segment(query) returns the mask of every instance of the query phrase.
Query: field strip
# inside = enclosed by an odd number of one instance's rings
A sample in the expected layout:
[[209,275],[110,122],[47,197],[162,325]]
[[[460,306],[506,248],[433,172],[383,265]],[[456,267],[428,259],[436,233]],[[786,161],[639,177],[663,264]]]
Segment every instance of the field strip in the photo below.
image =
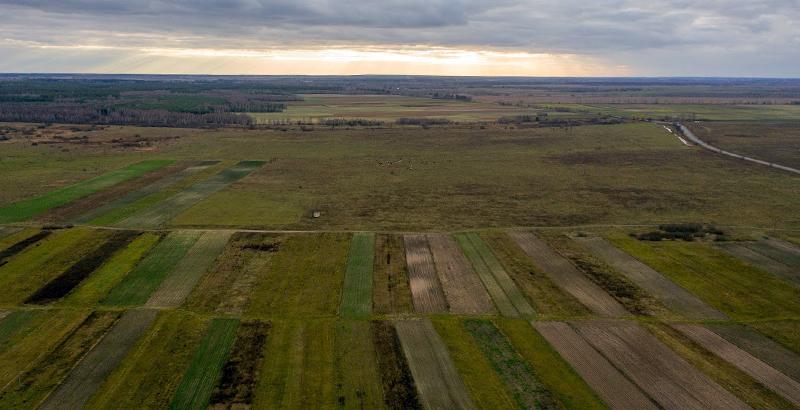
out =
[[446,299],[437,275],[436,270],[426,237],[422,235],[405,235],[404,240],[410,288],[415,311],[419,313],[445,313],[448,309]]
[[748,409],[748,406],[702,373],[636,323],[622,322],[575,322],[573,325],[582,336],[662,407],[668,409]]
[[208,270],[214,261],[222,252],[234,232],[230,231],[213,231],[203,233],[180,261],[148,299],[145,305],[151,307],[176,307],[181,305],[197,283]]
[[348,253],[348,257],[343,284],[341,302],[339,308],[339,314],[343,316],[368,316],[372,311],[373,272],[375,245],[375,235],[370,233],[361,233],[353,235]]
[[512,392],[515,399],[521,408],[555,408],[559,407],[548,390],[543,385],[536,375],[533,369],[514,348],[506,337],[489,320],[465,320],[464,326],[478,344],[484,355],[492,364],[508,389]]
[[375,346],[373,343],[370,322],[365,320],[340,320],[335,325],[335,361],[337,392],[338,402],[341,407],[355,409],[381,409],[386,408],[383,393]]
[[788,349],[752,328],[744,325],[736,324],[721,323],[719,324],[707,324],[705,326],[735,345],[780,371],[796,381],[800,382],[800,354]]
[[136,163],[115,171],[111,171],[96,177],[32,198],[0,207],[0,223],[19,222],[41,214],[56,207],[109,187],[126,180],[133,178],[162,167],[169,165],[173,161],[165,160],[149,160]]
[[204,180],[198,182],[150,207],[138,212],[119,222],[117,226],[129,228],[134,227],[143,227],[148,228],[161,226],[180,213],[214,193],[223,189],[248,175],[266,163],[263,161],[242,161]]
[[[485,266],[498,286],[502,289],[502,293],[513,306],[517,313],[527,316],[535,314],[535,311],[526,298],[519,289],[503,266],[486,244],[477,233],[466,233],[458,239],[463,248],[465,244],[470,243],[472,251],[467,253],[474,265]],[[499,292],[495,292],[498,296],[502,298],[502,296]],[[488,280],[484,283],[492,283]],[[481,277],[485,277],[488,278],[486,274]]]
[[375,349],[383,392],[384,402],[389,409],[421,409],[421,405],[412,375],[405,357],[397,331],[389,321],[371,321],[372,341]]
[[121,231],[113,234],[99,247],[85,255],[63,272],[44,285],[25,300],[25,304],[37,304],[41,305],[54,302],[64,297],[77,287],[96,270],[119,251],[127,246],[138,237],[139,233],[134,231]]
[[172,409],[198,409],[207,407],[215,385],[220,377],[224,363],[234,342],[239,324],[239,319],[213,319],[208,331],[200,343],[190,364],[171,400],[168,407]]
[[144,304],[167,276],[181,260],[199,237],[199,233],[175,231],[171,233],[157,244],[139,264],[115,286],[101,302],[102,305],[111,306],[127,306]]
[[464,256],[455,240],[449,235],[435,234],[437,235],[426,235],[441,284],[448,303],[450,312],[456,314],[492,314],[496,312],[495,308],[480,279],[473,269],[469,261]]
[[71,409],[80,408],[87,402],[106,378],[117,366],[122,360],[127,352],[138,340],[155,319],[157,312],[153,310],[130,310],[125,313],[100,341],[72,370],[61,385],[45,399],[40,409],[51,409],[55,410],[67,408]]
[[422,402],[427,409],[471,409],[475,407],[449,355],[446,347],[439,337],[430,321],[426,319],[417,320],[399,320],[394,322],[405,356],[407,360]]
[[236,337],[227,360],[223,367],[223,371],[219,381],[214,389],[209,402],[209,408],[235,408],[251,406],[262,362],[265,345],[271,325],[269,323],[255,320],[242,322],[237,331]]
[[83,224],[90,223],[108,214],[113,211],[131,204],[149,195],[160,192],[167,189],[171,186],[186,179],[207,168],[217,163],[219,161],[204,161],[196,164],[188,164],[183,168],[163,176],[159,179],[139,188],[125,194],[111,201],[87,210],[83,213],[71,219],[72,223]]
[[731,242],[733,243],[721,243],[716,245],[720,248],[743,261],[785,280],[800,285],[800,268],[793,268],[783,263],[755,250],[743,243]]
[[402,235],[378,234],[375,240],[375,248],[373,288],[373,308],[375,313],[382,314],[412,313],[413,305],[406,265],[405,250]]
[[638,387],[632,383],[604,357],[598,352],[571,327],[567,323],[559,322],[533,322],[533,326],[547,341],[572,367],[605,402],[610,407],[614,409],[659,409]]
[[796,269],[800,269],[800,248],[797,247],[787,242],[771,238],[769,239],[748,243],[747,246],[751,249],[786,265]]
[[538,237],[529,232],[511,232],[509,234],[525,252],[533,262],[543,271],[563,290],[573,296],[596,314],[607,317],[629,316],[629,314],[621,305],[601,288],[583,275],[574,265],[554,251]]
[[0,239],[3,239],[13,234],[22,230],[23,229],[19,227],[5,226],[0,226]]
[[0,265],[5,264],[5,260],[15,255],[36,244],[47,237],[53,232],[48,230],[36,231],[27,231],[21,231],[19,235],[14,235],[13,239],[17,239],[21,235],[23,236],[20,240],[12,244],[4,249],[0,250]]
[[456,239],[478,275],[487,291],[490,295],[500,314],[511,317],[519,317],[520,314],[492,273],[491,270],[472,243],[466,236],[457,233]]
[[121,315],[117,312],[93,312],[52,350],[34,365],[0,392],[0,401],[4,408],[30,408],[38,406],[45,396],[58,386],[67,375],[74,365],[82,359],[106,333]]
[[597,237],[574,238],[589,250],[646,291],[660,300],[669,308],[689,319],[718,319],[723,320],[727,317],[672,281],[650,267],[617,248],[603,238]]
[[673,324],[672,326],[691,339],[724,360],[751,376],[762,384],[788,400],[800,408],[800,382],[794,380],[726,340],[710,330],[700,325],[688,324]]

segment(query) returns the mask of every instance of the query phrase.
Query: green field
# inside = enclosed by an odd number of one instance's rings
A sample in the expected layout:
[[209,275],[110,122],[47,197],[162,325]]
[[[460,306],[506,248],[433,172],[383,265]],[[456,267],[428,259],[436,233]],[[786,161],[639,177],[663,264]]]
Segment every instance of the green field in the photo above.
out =
[[354,234],[351,242],[344,279],[342,291],[342,299],[339,311],[339,316],[368,316],[372,311],[372,293],[373,270],[375,242],[375,236],[371,234]]

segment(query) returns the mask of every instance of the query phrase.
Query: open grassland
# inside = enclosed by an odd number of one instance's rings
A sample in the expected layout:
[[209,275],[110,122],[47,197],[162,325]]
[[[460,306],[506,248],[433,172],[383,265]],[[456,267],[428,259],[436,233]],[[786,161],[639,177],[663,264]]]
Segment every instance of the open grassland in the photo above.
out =
[[605,409],[605,405],[579,375],[572,368],[527,321],[517,319],[497,318],[494,322],[521,356],[532,366],[539,380],[560,407],[571,409]]
[[779,320],[775,321],[754,322],[750,325],[755,328],[772,339],[780,343],[784,346],[792,350],[796,353],[800,354],[800,321],[796,320]]
[[89,409],[122,408],[163,408],[169,403],[192,357],[208,327],[207,321],[197,317],[180,312],[161,312],[153,324],[124,358],[119,365],[100,386],[85,406]]
[[740,121],[722,122],[711,122],[691,123],[687,124],[694,133],[703,141],[718,148],[739,154],[795,168],[800,168],[800,158],[797,154],[800,149],[800,125],[797,121],[787,122],[782,121],[778,122],[744,122]]
[[200,342],[190,363],[168,406],[171,409],[202,408],[207,407],[215,386],[221,376],[221,372],[236,337],[239,320],[235,319],[213,319],[206,333]]
[[[788,228],[800,226],[800,221],[790,216],[800,214],[795,178],[754,164],[750,165],[684,146],[675,137],[656,124],[634,123],[563,128],[457,127],[362,129],[316,129],[312,131],[242,130],[193,130],[135,129],[144,136],[183,134],[181,138],[157,146],[147,156],[181,161],[207,157],[211,151],[219,160],[230,161],[253,157],[270,158],[270,163],[229,187],[205,199],[169,223],[185,226],[238,226],[259,228],[338,229],[424,231],[493,227],[703,221],[727,224]],[[25,148],[14,142],[4,145],[43,168],[48,167],[32,147]],[[11,180],[30,180],[34,167],[9,168],[4,174]],[[120,163],[129,163],[134,154],[122,151],[108,154]],[[75,148],[69,161],[80,162],[83,146]],[[311,218],[313,209],[323,212],[321,218]],[[113,127],[97,133],[120,131]],[[17,192],[25,187],[8,186]]]
[[350,236],[345,234],[329,233],[291,236],[281,243],[280,248],[271,259],[260,282],[253,290],[251,299],[246,315],[265,317],[276,315],[295,316],[335,316],[341,300],[341,293]]
[[267,266],[280,246],[281,237],[267,234],[239,232],[233,235],[222,252],[208,272],[198,283],[186,300],[185,305],[188,309],[205,313],[242,314],[250,303],[252,290],[266,274]]
[[388,314],[409,313],[413,311],[413,305],[406,264],[404,241],[401,235],[383,234],[377,234],[375,241],[375,254],[373,272],[373,308],[375,314]]
[[746,105],[735,105],[727,104],[723,105],[703,104],[616,104],[610,105],[594,104],[590,105],[582,104],[559,104],[554,106],[570,109],[578,112],[616,115],[628,118],[650,118],[659,119],[666,118],[700,120],[721,121],[775,121],[800,120],[800,108],[796,105],[781,104],[759,105],[754,104]]
[[[49,312],[45,311],[28,313],[16,311],[11,314],[0,322],[0,389],[4,390],[8,388],[36,363],[43,358],[78,326],[85,320],[89,313],[85,311],[65,311]],[[13,322],[12,326],[5,325],[7,321]]]
[[120,314],[116,312],[93,312],[59,344],[15,381],[0,390],[0,400],[3,408],[35,408],[66,376],[76,363],[82,359],[88,352],[116,321]]
[[197,240],[200,235],[196,233],[175,231],[169,234],[153,248],[143,260],[111,290],[101,303],[107,306],[128,306],[144,304],[185,255]]
[[667,276],[679,285],[690,291],[714,307],[735,319],[797,318],[800,314],[800,288],[786,282],[743,262],[724,252],[708,244],[677,241],[645,242],[620,235],[609,237],[615,245]]
[[74,200],[112,186],[123,181],[142,175],[148,172],[168,165],[171,161],[161,160],[150,160],[140,162],[118,170],[53,191],[33,198],[10,204],[0,208],[0,223],[5,223],[21,221],[42,213],[50,209],[67,203]]
[[460,319],[453,317],[439,317],[432,320],[434,326],[443,341],[477,408],[486,409],[515,408],[519,407],[514,397],[501,378],[493,368],[491,363],[484,354],[477,342],[464,327]]
[[109,236],[109,232],[101,232],[78,228],[58,232],[41,242],[41,246],[36,247],[18,255],[6,264],[0,267],[0,285],[4,290],[0,295],[0,305],[15,305],[24,302],[36,291],[76,263],[85,255],[100,247]]
[[64,298],[57,302],[57,305],[75,307],[91,307],[95,305],[131,271],[161,238],[160,234],[150,233],[144,233],[132,241],[124,248],[119,250],[106,261],[76,288]]
[[589,314],[587,309],[572,296],[562,291],[548,276],[532,263],[530,259],[520,247],[505,233],[495,231],[482,233],[481,237],[490,249],[497,257],[501,264],[517,286],[525,296],[538,315],[548,317],[560,317],[581,316]]
[[335,359],[335,322],[331,318],[302,321],[274,321],[265,349],[262,371],[263,376],[259,380],[253,405],[254,408],[330,408],[336,406],[337,398]]
[[664,324],[648,324],[647,326],[650,332],[694,367],[700,371],[753,408],[758,409],[789,409],[793,406],[784,399],[764,386],[754,379],[731,364],[696,343],[676,330]]
[[373,273],[375,246],[375,234],[357,233],[352,236],[342,290],[342,298],[338,313],[342,316],[368,316],[372,311]]

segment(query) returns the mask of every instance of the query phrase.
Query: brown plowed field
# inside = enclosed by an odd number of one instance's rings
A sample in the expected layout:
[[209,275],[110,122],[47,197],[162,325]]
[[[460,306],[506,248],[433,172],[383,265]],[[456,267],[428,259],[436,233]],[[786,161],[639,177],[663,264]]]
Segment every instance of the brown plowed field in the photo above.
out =
[[406,252],[406,261],[414,308],[417,313],[442,313],[447,312],[448,308],[446,299],[437,275],[436,270],[426,237],[422,235],[405,235],[404,239]]
[[402,235],[377,234],[375,240],[375,254],[373,270],[373,311],[378,314],[410,313],[413,309],[412,299],[406,265],[405,252]]
[[623,322],[576,322],[574,325],[580,334],[661,406],[666,409],[748,409],[747,405],[696,369],[648,332],[635,323]]
[[439,234],[427,236],[437,271],[451,312],[457,314],[492,314],[496,312],[493,303],[477,275],[453,238],[448,235]]
[[624,252],[620,250],[604,239],[599,237],[575,238],[589,250],[646,291],[663,302],[668,308],[689,319],[726,319],[725,315],[710,306],[683,288],[679,286],[658,272]]
[[475,407],[459,374],[449,355],[446,347],[439,337],[430,321],[425,319],[398,321],[394,322],[400,340],[422,402],[425,408],[432,409],[471,409]]
[[157,311],[153,310],[130,310],[123,315],[108,333],[84,358],[70,373],[62,384],[45,400],[40,409],[75,409],[83,407],[106,378],[117,366],[122,360],[127,352],[137,341],[155,319]]
[[607,317],[616,317],[630,315],[624,308],[601,288],[587,278],[573,265],[566,259],[558,254],[546,245],[542,240],[532,233],[528,232],[511,232],[510,235],[532,260],[534,264],[547,274],[560,288],[574,297],[596,314]]
[[571,327],[567,323],[559,322],[533,322],[534,327],[609,406],[615,409],[655,409],[659,408],[640,390],[633,384],[587,342]]
[[142,176],[119,183],[108,188],[52,209],[36,218],[37,221],[44,222],[56,222],[67,221],[114,200],[130,192],[137,190],[169,175],[180,171],[190,165],[189,163],[178,163],[157,169]]
[[800,383],[782,373],[706,328],[700,325],[688,324],[674,324],[673,327],[694,341],[749,375],[765,386],[777,393],[791,402],[796,406],[800,407]]

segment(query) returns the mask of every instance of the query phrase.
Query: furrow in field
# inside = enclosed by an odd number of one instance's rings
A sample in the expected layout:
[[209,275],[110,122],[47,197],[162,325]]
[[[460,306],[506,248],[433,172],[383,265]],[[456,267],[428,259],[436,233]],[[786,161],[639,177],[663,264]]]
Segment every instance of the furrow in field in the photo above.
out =
[[654,409],[658,408],[644,393],[597,351],[567,323],[559,322],[534,322],[533,326],[547,341],[572,367],[587,383],[612,409]]
[[430,321],[424,319],[395,321],[394,323],[418,391],[423,404],[428,409],[471,409],[475,407],[447,351],[446,347],[436,332]]
[[[0,266],[7,263],[5,260],[21,252],[30,247],[35,245],[42,240],[48,237],[53,232],[48,230],[37,231],[33,230],[20,231],[19,234],[7,239],[16,239],[16,241],[8,244],[8,246],[2,246],[0,253]],[[11,241],[3,240],[3,242],[9,242]]]
[[372,311],[373,272],[375,241],[375,235],[368,233],[355,233],[351,241],[344,278],[341,302],[339,308],[339,314],[343,316],[368,316]]
[[447,302],[439,280],[427,240],[424,235],[404,235],[404,241],[410,288],[415,311],[419,313],[445,313],[448,309]]
[[800,408],[800,382],[796,381],[731,343],[710,330],[700,325],[690,324],[673,324],[672,326],[691,339],[724,360],[751,376],[762,384],[788,400]]
[[155,246],[143,260],[111,290],[101,303],[108,306],[125,306],[140,305],[145,303],[168,275],[182,259],[198,238],[199,233],[175,231],[171,233]]
[[155,228],[164,224],[185,210],[218,191],[243,178],[263,165],[265,161],[241,161],[235,165],[220,172],[202,181],[198,182],[152,206],[134,214],[119,222],[117,226],[130,228],[135,227]]
[[629,313],[615,300],[598,286],[587,278],[573,265],[566,259],[558,254],[532,233],[528,232],[513,232],[509,234],[526,253],[539,268],[543,271],[562,289],[573,296],[595,313],[602,316],[613,317],[625,316]]
[[750,264],[787,281],[800,285],[800,268],[793,268],[753,249],[745,243],[730,242],[732,243],[719,243],[719,247],[732,255]]
[[750,407],[692,366],[648,332],[635,323],[621,322],[577,322],[573,324],[581,335],[661,406],[667,409],[745,409]]
[[221,375],[222,369],[236,336],[239,319],[218,319],[213,320],[206,334],[195,352],[194,356],[171,400],[168,407],[172,409],[198,409],[208,407],[209,400]]
[[150,297],[145,305],[151,307],[176,307],[181,305],[197,283],[207,271],[214,261],[222,252],[233,233],[232,231],[210,231],[203,233],[176,266],[163,281],[159,287]]
[[[83,224],[101,222],[106,222],[103,217],[118,209],[120,209],[137,201],[149,195],[157,193],[167,189],[171,186],[188,178],[209,167],[218,163],[220,161],[204,161],[194,164],[195,163],[184,164],[179,167],[169,167],[171,172],[161,174],[159,179],[152,181],[148,184],[126,193],[108,202],[90,209],[84,209],[82,213],[72,219],[73,223]],[[117,222],[110,219],[108,222]]]
[[463,235],[459,242],[463,245],[468,242],[474,251],[472,259],[480,265],[484,265],[502,290],[504,295],[518,313],[525,316],[535,315],[535,311],[503,266],[486,244],[477,233],[468,233]]
[[575,238],[592,252],[643,289],[663,302],[667,307],[689,319],[727,319],[725,315],[710,306],[683,288],[679,286],[658,272],[643,263],[617,248],[601,237]]
[[51,209],[107,188],[126,180],[136,177],[165,166],[173,162],[168,160],[150,160],[133,164],[118,170],[112,171],[90,179],[32,198],[0,207],[0,223],[19,222],[41,214]]
[[375,248],[373,290],[373,309],[376,314],[386,314],[409,313],[413,311],[413,305],[406,265],[405,250],[402,236],[389,234],[377,234],[375,241]]
[[81,408],[90,398],[107,377],[120,363],[127,352],[137,341],[155,319],[157,312],[153,310],[131,310],[126,312],[106,335],[72,370],[61,385],[50,395],[45,400],[39,409],[50,409]]
[[469,262],[462,253],[454,239],[447,234],[427,235],[428,241],[436,269],[451,312],[457,314],[491,314],[496,312],[493,303],[483,286],[480,279],[476,274]]
[[729,323],[712,323],[705,326],[732,343],[785,374],[800,382],[800,354],[796,353],[755,330],[745,325]]

